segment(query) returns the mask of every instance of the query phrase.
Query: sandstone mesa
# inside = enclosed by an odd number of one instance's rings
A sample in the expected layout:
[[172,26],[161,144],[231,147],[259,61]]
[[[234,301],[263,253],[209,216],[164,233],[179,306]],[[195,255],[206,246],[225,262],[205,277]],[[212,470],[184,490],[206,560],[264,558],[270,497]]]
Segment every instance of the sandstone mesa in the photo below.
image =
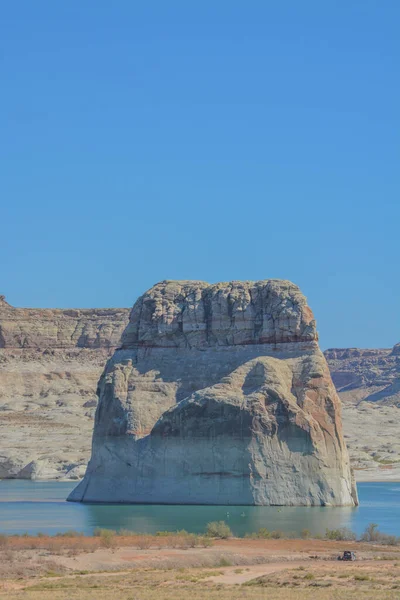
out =
[[99,404],[96,412],[91,459],[85,477],[68,499],[78,501],[202,504],[353,505],[358,502],[342,432],[340,401],[333,385],[325,358],[319,348],[314,317],[298,287],[288,281],[267,280],[256,282],[231,282],[211,285],[196,281],[165,281],[152,287],[134,305],[119,348],[108,362],[99,383]]

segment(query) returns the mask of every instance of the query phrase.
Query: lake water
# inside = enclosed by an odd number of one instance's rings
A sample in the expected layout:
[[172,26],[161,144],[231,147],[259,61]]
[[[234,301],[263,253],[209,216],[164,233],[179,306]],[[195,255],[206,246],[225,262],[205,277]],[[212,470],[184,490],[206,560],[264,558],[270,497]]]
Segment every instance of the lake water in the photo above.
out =
[[225,520],[236,535],[241,536],[264,527],[270,530],[279,529],[285,532],[299,532],[305,528],[314,533],[324,533],[326,528],[348,527],[360,534],[370,522],[376,522],[382,532],[400,535],[400,483],[358,483],[360,506],[356,508],[302,507],[188,506],[84,504],[67,503],[65,499],[77,483],[10,480],[0,480],[0,533],[36,533],[40,532],[52,534],[72,529],[91,534],[95,527],[108,528],[117,530],[122,528],[143,533],[154,533],[160,530],[172,531],[182,529],[197,533],[205,532],[207,522],[218,520]]

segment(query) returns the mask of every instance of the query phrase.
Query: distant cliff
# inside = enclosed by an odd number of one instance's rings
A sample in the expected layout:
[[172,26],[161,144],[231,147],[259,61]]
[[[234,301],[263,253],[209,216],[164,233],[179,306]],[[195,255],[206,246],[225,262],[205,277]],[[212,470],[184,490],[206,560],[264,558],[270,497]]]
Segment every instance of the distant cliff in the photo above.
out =
[[88,458],[94,413],[97,404],[96,389],[97,381],[106,361],[118,345],[122,333],[128,321],[129,309],[48,309],[14,308],[7,303],[4,296],[0,296],[0,477],[37,478],[79,478],[83,475]]
[[349,401],[360,401],[377,402],[388,405],[400,405],[400,344],[396,344],[392,349],[360,349],[356,348],[340,349],[329,349],[324,353],[329,365],[333,381],[342,398]]
[[383,349],[360,349],[356,348],[340,349],[330,349],[325,352],[333,380],[342,400],[345,437],[357,480],[400,480],[400,344],[396,344],[393,348]]
[[11,349],[24,349],[31,348],[43,350],[56,349],[87,348],[113,348],[117,347],[128,318],[128,309],[50,309],[16,308],[9,305],[6,301],[4,296],[0,296],[0,348]]

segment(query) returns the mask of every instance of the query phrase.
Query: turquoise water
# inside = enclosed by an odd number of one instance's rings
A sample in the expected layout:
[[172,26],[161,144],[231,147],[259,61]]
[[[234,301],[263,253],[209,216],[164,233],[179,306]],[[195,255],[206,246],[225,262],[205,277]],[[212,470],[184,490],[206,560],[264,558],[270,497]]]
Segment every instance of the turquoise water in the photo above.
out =
[[285,532],[299,532],[305,528],[314,533],[324,533],[326,528],[348,527],[360,534],[371,521],[377,523],[383,532],[400,535],[400,483],[358,483],[360,506],[356,508],[300,507],[186,506],[82,504],[67,503],[65,499],[76,484],[68,482],[42,482],[11,480],[0,480],[0,533],[36,533],[40,532],[52,534],[72,529],[90,534],[95,527],[118,529],[123,528],[138,532],[154,533],[160,530],[172,531],[180,529],[198,533],[204,532],[207,522],[215,520],[225,520],[238,537],[256,531],[262,527],[272,530],[280,529]]

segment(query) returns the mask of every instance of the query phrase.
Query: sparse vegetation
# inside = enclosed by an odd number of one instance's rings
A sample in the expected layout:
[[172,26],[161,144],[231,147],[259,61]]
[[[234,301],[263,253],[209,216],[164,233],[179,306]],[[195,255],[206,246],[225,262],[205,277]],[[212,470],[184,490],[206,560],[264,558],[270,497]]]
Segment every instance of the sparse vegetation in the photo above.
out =
[[356,534],[348,528],[344,527],[343,528],[333,529],[326,529],[325,535],[326,539],[330,540],[343,541],[356,541]]
[[214,521],[207,524],[206,536],[214,538],[226,539],[233,536],[232,532],[228,525],[223,521],[218,522]]
[[373,458],[373,460],[381,465],[392,465],[400,462],[400,460],[398,459],[382,459],[379,454],[375,454],[372,458]]
[[391,545],[393,546],[400,545],[400,537],[380,532],[378,528],[378,524],[374,523],[370,523],[366,528],[360,539],[361,541]]
[[140,549],[147,549],[151,547],[152,543],[152,537],[147,535],[142,535],[144,536],[138,536],[137,541],[137,547]]
[[[184,531],[166,532],[161,535],[140,535],[125,531],[117,533],[110,530],[98,530],[96,536],[5,536],[6,544],[0,551],[0,600],[68,600],[75,598],[82,600],[107,600],[111,595],[121,600],[175,600],[189,597],[195,600],[258,600],[262,597],[277,600],[311,600],[317,588],[319,600],[333,600],[337,598],[348,600],[394,600],[400,588],[400,550],[380,546],[380,557],[389,558],[384,563],[360,561],[344,565],[334,560],[343,541],[327,540],[273,540],[270,532],[260,531],[250,555],[251,542],[234,539],[228,541],[199,536]],[[96,573],[90,564],[104,570],[105,556],[101,540],[110,536],[116,543],[109,551],[111,572]],[[62,565],[64,557],[53,556],[53,552],[45,549],[50,539],[58,551],[68,558],[72,549],[76,554],[76,560],[65,563],[74,570],[68,573]],[[373,558],[377,550],[367,542],[358,542],[361,556]],[[132,572],[127,573],[126,551],[117,551],[119,546],[129,547],[129,556],[137,556]],[[269,571],[271,567],[271,559],[276,561],[276,570],[262,576],[254,576],[264,560]],[[89,543],[103,550],[98,556],[79,556]],[[216,545],[209,553],[188,550],[200,545],[203,539]],[[298,553],[303,565],[293,568],[292,561],[285,558],[287,551]],[[163,548],[180,548],[189,552],[163,552]],[[314,560],[330,556],[330,560]],[[258,566],[256,571],[252,570],[251,564]],[[318,552],[320,557],[309,554]],[[277,551],[271,556],[271,548]]]
[[[32,536],[26,533],[19,535],[10,535],[0,534],[0,551],[13,550],[43,549],[57,555],[67,552],[92,552],[100,547],[107,548],[129,546],[145,549],[152,548],[180,548],[211,547],[214,539],[226,539],[234,537],[232,531],[224,521],[215,521],[208,523],[205,535],[199,535],[182,530],[174,532],[158,531],[155,535],[147,534],[140,534],[126,530],[115,531],[110,529],[96,528],[91,536],[72,530],[56,534],[52,536],[42,533]],[[400,537],[380,532],[377,524],[371,523],[357,541],[355,533],[347,528],[327,529],[324,536],[314,535],[307,529],[303,529],[299,536],[292,534],[285,534],[279,530],[270,531],[266,528],[261,528],[255,533],[245,535],[247,539],[270,540],[288,539],[318,540],[358,542],[396,546],[400,545]],[[384,561],[384,556],[378,558]]]
[[283,532],[279,530],[276,530],[271,532],[271,538],[274,539],[280,539],[284,537],[284,536]]
[[232,566],[232,562],[228,559],[226,557],[222,556],[219,562],[219,565],[217,566],[223,567],[227,567]]
[[109,548],[115,545],[115,532],[110,530],[103,530],[100,535],[101,545],[107,548]]

